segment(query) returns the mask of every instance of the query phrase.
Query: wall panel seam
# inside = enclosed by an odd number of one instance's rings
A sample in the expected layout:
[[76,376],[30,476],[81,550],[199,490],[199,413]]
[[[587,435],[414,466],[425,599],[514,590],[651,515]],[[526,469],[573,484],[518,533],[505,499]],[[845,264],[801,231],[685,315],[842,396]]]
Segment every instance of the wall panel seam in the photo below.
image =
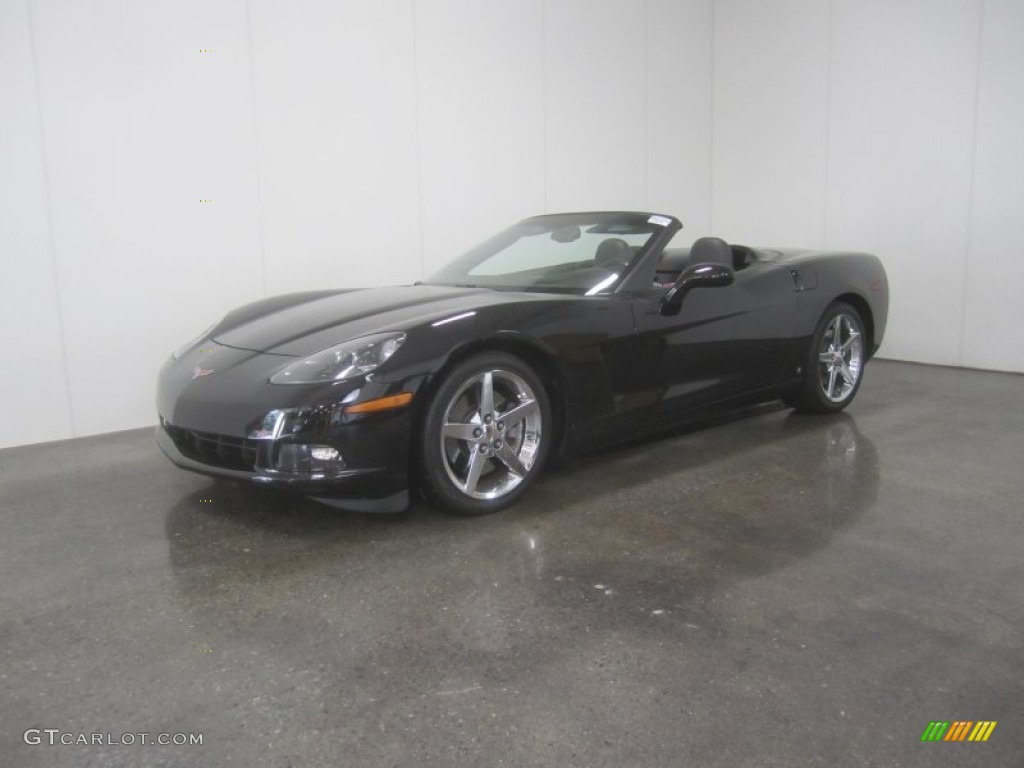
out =
[[76,437],[73,401],[65,331],[65,320],[61,295],[54,229],[51,190],[51,176],[46,147],[46,136],[42,100],[42,91],[40,83],[35,28],[31,0],[26,0],[26,4],[29,36],[39,136],[40,158],[42,166],[50,269],[57,318],[58,334],[65,391],[65,399],[68,429],[70,433],[67,437]]
[[418,33],[416,0],[410,0],[412,59],[413,114],[416,162],[416,189],[419,231],[418,236],[420,251],[420,279],[424,279],[426,275],[425,242],[425,231],[423,206],[424,192],[422,166],[422,147],[420,105],[420,78],[418,52]]
[[826,58],[825,133],[823,184],[821,244],[822,250],[827,248],[828,219],[830,190],[831,152],[833,73],[834,58],[833,54],[834,40],[834,0],[829,0],[828,9],[828,27],[826,44],[827,48]]
[[710,52],[709,75],[710,82],[709,95],[709,121],[710,125],[709,154],[709,198],[708,223],[713,234],[717,231],[717,223],[715,217],[715,181],[716,123],[715,94],[717,90],[716,71],[715,65],[717,53],[716,28],[716,1],[712,0],[711,4],[710,27]]
[[548,109],[547,46],[548,42],[547,29],[547,0],[541,0],[541,110],[542,144],[542,195],[543,213],[549,213],[548,200],[548,178],[549,174],[548,155]]
[[650,57],[649,38],[649,0],[644,0],[643,25],[643,42],[642,46],[643,58],[643,63],[642,67],[644,87],[643,95],[644,103],[643,165],[644,179],[644,210],[650,210],[649,136],[651,128],[650,99],[650,78],[649,61]]
[[246,0],[245,4],[250,92],[256,169],[256,196],[259,244],[259,252],[262,287],[262,293],[265,298],[268,294],[266,255],[266,226],[263,199],[263,167],[261,155],[260,124],[257,106],[255,67],[254,39],[251,8],[251,0]]
[[985,0],[980,0],[979,5],[976,45],[975,78],[969,167],[970,175],[968,190],[966,232],[964,248],[964,262],[961,291],[960,334],[956,359],[959,365],[963,365],[966,339],[966,328],[968,312],[969,282],[971,272],[972,236],[975,214],[975,194],[977,179],[977,152],[979,109],[983,52],[982,46],[985,14]]

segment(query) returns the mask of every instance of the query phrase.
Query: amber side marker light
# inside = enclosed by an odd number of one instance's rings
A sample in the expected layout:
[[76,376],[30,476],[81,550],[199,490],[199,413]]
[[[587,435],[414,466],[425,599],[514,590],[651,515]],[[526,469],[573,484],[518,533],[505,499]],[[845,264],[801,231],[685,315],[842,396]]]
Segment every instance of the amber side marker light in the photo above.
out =
[[409,404],[413,398],[413,393],[408,392],[404,392],[396,395],[388,396],[346,406],[345,413],[350,414],[355,414],[375,412],[394,409],[403,407]]

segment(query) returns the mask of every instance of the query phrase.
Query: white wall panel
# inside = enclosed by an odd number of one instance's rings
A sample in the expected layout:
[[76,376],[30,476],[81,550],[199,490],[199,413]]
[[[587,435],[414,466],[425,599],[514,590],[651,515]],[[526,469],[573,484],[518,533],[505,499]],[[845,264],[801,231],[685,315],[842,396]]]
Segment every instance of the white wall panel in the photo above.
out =
[[645,147],[646,83],[645,51],[646,23],[642,5],[628,0],[547,0],[545,7],[545,70],[544,74],[545,112],[546,203],[547,211],[638,208],[646,195]]
[[427,274],[515,220],[544,212],[543,3],[537,0],[483,7],[475,0],[441,0],[416,3],[416,62],[424,260]]
[[983,20],[971,226],[966,279],[964,333],[960,361],[962,365],[1003,370],[1024,371],[1024,259],[1020,245],[1024,240],[1024,216],[1020,215],[1024,196],[1024,46],[1024,5],[1018,0],[985,0]]
[[57,439],[69,436],[71,423],[49,230],[44,159],[42,151],[28,9],[25,3],[4,2],[0,4],[0,192],[0,349],[5,350],[0,382],[4,407],[0,422],[0,448],[16,444]]
[[[676,215],[685,224],[680,239],[691,241],[711,231],[712,69],[712,0],[647,0],[647,54],[645,80],[647,105],[646,116],[646,191],[644,205],[649,210]],[[641,202],[633,202],[630,207],[638,207]]]
[[780,245],[820,248],[823,240],[828,122],[829,3],[811,0],[719,0],[714,7],[714,169],[713,226],[715,235],[753,245]]
[[891,358],[953,364],[959,360],[973,142],[980,2],[920,0],[836,0],[834,7],[826,246],[872,251],[882,258],[889,274],[892,298],[888,332],[881,354]]
[[134,427],[154,421],[153,390],[156,373],[171,348],[198,331],[228,307],[262,292],[258,258],[256,192],[244,14],[241,2],[121,3],[81,4],[33,0],[33,12],[57,270],[76,435]]
[[382,0],[375,2],[308,0],[287,3],[254,0],[251,7],[257,132],[259,139],[261,193],[269,294],[324,287],[354,287],[418,279],[421,270],[412,0]]

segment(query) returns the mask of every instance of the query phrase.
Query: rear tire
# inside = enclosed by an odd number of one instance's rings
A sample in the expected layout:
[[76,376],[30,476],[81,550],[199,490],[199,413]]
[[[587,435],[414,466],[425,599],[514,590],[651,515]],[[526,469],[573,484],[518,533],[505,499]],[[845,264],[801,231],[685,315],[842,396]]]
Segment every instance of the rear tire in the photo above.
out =
[[489,352],[474,356],[456,365],[447,375],[433,394],[425,414],[417,445],[420,487],[428,501],[452,513],[470,516],[488,514],[510,506],[523,494],[541,470],[553,436],[550,402],[542,381],[526,363],[510,354]]
[[788,402],[799,411],[811,413],[834,413],[843,409],[854,399],[862,380],[867,356],[863,322],[857,310],[846,302],[834,302],[823,313],[811,341],[799,390]]

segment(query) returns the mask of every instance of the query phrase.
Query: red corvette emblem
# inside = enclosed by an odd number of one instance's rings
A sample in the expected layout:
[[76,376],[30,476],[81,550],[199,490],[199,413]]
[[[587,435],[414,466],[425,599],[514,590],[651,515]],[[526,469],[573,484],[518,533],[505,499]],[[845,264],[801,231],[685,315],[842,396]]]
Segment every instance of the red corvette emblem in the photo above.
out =
[[192,380],[209,375],[215,372],[211,369],[206,369],[199,367],[195,367],[192,372]]

